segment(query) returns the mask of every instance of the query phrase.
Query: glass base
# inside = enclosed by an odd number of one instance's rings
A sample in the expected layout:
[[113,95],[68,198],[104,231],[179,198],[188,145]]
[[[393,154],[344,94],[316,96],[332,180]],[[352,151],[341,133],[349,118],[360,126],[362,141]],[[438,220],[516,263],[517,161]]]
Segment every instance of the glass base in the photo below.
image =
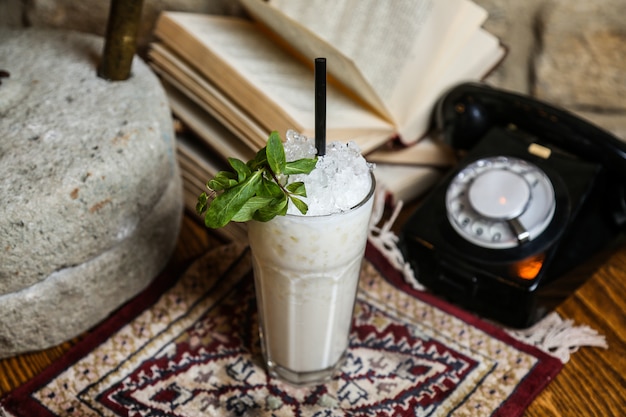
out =
[[317,385],[322,384],[331,380],[342,366],[347,355],[344,353],[335,365],[321,370],[302,372],[297,372],[281,366],[269,360],[265,362],[269,373],[271,376],[282,380],[293,385],[299,386],[312,385]]

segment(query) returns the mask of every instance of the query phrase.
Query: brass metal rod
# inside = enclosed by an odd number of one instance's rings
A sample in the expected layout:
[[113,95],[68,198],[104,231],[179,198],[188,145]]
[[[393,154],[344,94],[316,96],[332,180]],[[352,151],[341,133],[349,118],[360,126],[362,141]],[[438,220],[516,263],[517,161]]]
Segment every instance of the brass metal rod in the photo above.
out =
[[116,81],[126,80],[130,77],[132,61],[135,55],[137,47],[137,35],[139,30],[141,15],[143,4],[143,0],[111,0],[102,58],[98,70],[98,76],[107,80]]

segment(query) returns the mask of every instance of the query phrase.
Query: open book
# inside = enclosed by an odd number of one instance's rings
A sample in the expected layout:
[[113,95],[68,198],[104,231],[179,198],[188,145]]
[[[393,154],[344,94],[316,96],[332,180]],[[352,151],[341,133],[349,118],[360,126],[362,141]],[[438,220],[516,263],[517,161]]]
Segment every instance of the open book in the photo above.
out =
[[[407,186],[423,177],[424,169],[450,164],[450,155],[427,136],[434,102],[447,88],[461,81],[481,79],[500,62],[506,52],[498,39],[481,28],[487,16],[486,11],[469,0],[339,0],[331,2],[320,0],[240,0],[253,19],[178,12],[163,12],[155,27],[156,39],[149,53],[151,64],[169,86],[181,92],[231,131],[242,143],[237,146],[214,142],[211,146],[224,156],[244,155],[265,145],[269,132],[275,130],[284,134],[289,128],[314,137],[315,115],[313,62],[316,57],[326,57],[328,69],[326,135],[328,141],[356,141],[370,161],[404,165],[404,170],[389,175],[400,178]],[[401,144],[402,150],[382,146],[392,141]],[[413,172],[404,172],[413,164]]]

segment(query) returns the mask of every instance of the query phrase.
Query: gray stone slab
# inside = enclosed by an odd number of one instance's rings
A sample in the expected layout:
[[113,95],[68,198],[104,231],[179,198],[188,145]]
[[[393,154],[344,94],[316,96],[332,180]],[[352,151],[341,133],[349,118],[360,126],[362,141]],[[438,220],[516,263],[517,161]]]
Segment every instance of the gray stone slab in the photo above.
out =
[[149,69],[139,60],[135,60],[132,79],[126,82],[114,83],[97,78],[95,68],[101,47],[97,39],[65,32],[38,32],[27,30],[20,32],[0,32],[0,62],[11,75],[0,87],[0,93],[16,90],[6,107],[0,109],[0,142],[0,199],[3,203],[0,218],[0,233],[3,243],[0,255],[0,294],[21,289],[44,279],[55,271],[81,263],[115,245],[129,235],[158,199],[174,173],[173,136],[167,101]]
[[[134,60],[131,79],[123,82],[108,82],[97,77],[96,69],[102,48],[102,38],[68,31],[40,30],[12,30],[0,27],[0,68],[10,73],[0,86],[0,249],[0,356],[22,348],[38,349],[78,334],[148,284],[169,258],[179,229],[182,204],[180,179],[175,157],[175,139],[167,98],[158,80],[145,63],[138,58]],[[66,308],[50,308],[69,301],[75,306],[72,313]],[[94,301],[95,294],[105,298],[99,302],[80,303],[76,298]],[[153,217],[161,222],[155,225]]]
[[84,263],[55,272],[39,283],[23,290],[0,296],[0,358],[24,352],[56,345],[74,337],[98,323],[122,304],[144,289],[161,270],[175,245],[178,229],[172,226],[179,222],[180,206],[180,182],[172,181],[158,202],[138,226],[137,230],[115,246]]

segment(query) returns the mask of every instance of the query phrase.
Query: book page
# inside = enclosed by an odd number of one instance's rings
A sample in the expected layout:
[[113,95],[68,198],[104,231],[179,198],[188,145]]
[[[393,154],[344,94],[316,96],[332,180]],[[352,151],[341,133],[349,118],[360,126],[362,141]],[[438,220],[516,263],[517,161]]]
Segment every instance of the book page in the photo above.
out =
[[[449,26],[453,28],[441,42],[443,47],[427,53],[430,57],[427,62],[423,56],[424,48],[418,48],[412,51],[406,58],[410,61],[398,77],[397,81],[400,85],[411,86],[410,88],[400,88],[395,90],[391,101],[392,110],[397,117],[397,124],[402,125],[408,123],[412,116],[413,109],[423,101],[423,94],[435,83],[439,83],[441,78],[445,78],[446,72],[450,66],[456,64],[455,59],[469,49],[474,49],[474,35],[481,30],[481,26],[487,18],[487,11],[469,0],[462,0],[458,2],[456,15],[448,15],[440,24]],[[430,32],[424,31],[424,40],[438,35],[436,29]],[[422,70],[417,74],[413,69],[422,66]],[[478,78],[484,74],[474,74]],[[431,45],[436,43],[433,41],[428,41]]]
[[439,138],[428,135],[418,142],[410,146],[395,147],[387,149],[383,147],[375,151],[368,155],[368,160],[375,163],[387,163],[403,165],[441,167],[451,167],[457,160],[454,150]]
[[[399,90],[405,91],[412,87],[398,81],[402,74],[410,70],[417,77],[431,65],[438,52],[446,47],[445,43],[449,34],[458,29],[449,23],[462,10],[463,0],[398,0],[390,1],[368,0],[347,0],[332,2],[321,0],[310,0],[302,3],[286,0],[270,0],[270,7],[260,0],[243,0],[244,6],[253,10],[253,15],[262,20],[309,59],[327,54],[329,72],[348,87],[370,101],[373,94],[377,96],[379,103],[383,103],[385,113],[398,123],[397,109],[405,103],[392,103]],[[374,93],[370,94],[363,82],[369,84]],[[289,17],[290,21],[280,17],[280,12]],[[267,8],[273,8],[277,12],[270,14]]]
[[412,114],[410,120],[400,129],[400,136],[403,142],[407,144],[415,143],[424,135],[424,126],[428,126],[437,100],[450,88],[459,83],[469,81],[476,81],[495,67],[503,58],[506,52],[498,38],[481,29],[472,35],[468,43],[437,78],[433,79],[422,91],[418,100],[412,106]]
[[330,43],[305,27],[267,2],[260,0],[240,0],[241,4],[245,7],[252,16],[272,31],[300,54],[305,61],[312,62],[318,57],[323,57],[327,59],[327,71],[354,94],[363,100],[384,118],[388,120],[394,120],[387,106],[381,99],[378,93],[364,76],[353,60],[345,55]]
[[[189,128],[198,133],[215,152],[222,157],[224,162],[226,162],[226,157],[233,157],[241,160],[245,162],[253,158],[255,154],[253,148],[242,142],[239,135],[235,136],[234,132],[226,127],[219,119],[213,117],[205,108],[200,106],[198,102],[192,101],[193,97],[186,94],[164,79],[163,86],[169,100],[170,106],[174,114],[184,122]],[[209,119],[214,121],[214,123],[207,124],[207,129],[203,129],[205,125],[204,121]],[[230,140],[221,140],[222,138],[228,136]]]
[[[151,60],[150,65],[161,77],[164,83],[169,85],[190,99],[235,134],[250,151],[256,151],[265,145],[270,131],[275,130],[283,133],[290,129],[294,129],[307,136],[314,137],[314,129],[286,124],[284,120],[276,120],[272,124],[262,117],[258,117],[260,112],[248,113],[229,99],[209,80],[200,74],[186,62],[176,56],[163,45],[158,43],[153,43],[149,56]],[[352,141],[356,142],[364,153],[369,153],[389,140],[391,132],[388,128],[378,129],[352,127],[350,128],[336,128],[327,133],[328,140],[344,142]],[[231,148],[231,151],[226,149],[224,155],[234,156],[237,150]],[[174,109],[179,107],[170,95],[170,105]],[[224,144],[216,143],[215,148],[224,148],[233,144]],[[238,157],[244,161],[250,158]]]
[[[242,19],[178,12],[166,12],[157,24],[156,35],[167,40],[169,47],[177,52],[206,77],[213,80],[223,91],[228,92],[229,98],[248,113],[272,120],[286,117],[291,126],[314,129],[314,75],[312,69],[294,58],[262,34],[255,25]],[[379,132],[386,131],[388,137],[392,136],[394,129],[387,121],[375,115],[344,94],[329,85],[327,93],[327,130],[331,141],[331,129],[348,130],[356,128]]]
[[[150,65],[164,80],[164,84],[168,83],[196,102],[201,107],[245,142],[249,149],[255,150],[265,146],[268,133],[273,127],[263,126],[250,115],[244,112],[207,78],[200,74],[185,61],[172,52],[165,45],[158,43],[152,43],[149,53]],[[224,154],[231,155],[232,151]],[[173,108],[174,103],[170,103]]]
[[[444,87],[458,80],[459,71],[448,69],[454,65],[468,66],[460,71],[467,80],[478,80],[484,76],[484,72],[472,72],[484,67],[491,69],[502,56],[494,52],[493,44],[476,40],[476,33],[482,31],[481,26],[487,18],[487,11],[470,0],[399,0],[389,1],[367,0],[342,0],[330,3],[323,0],[310,0],[305,2],[285,0],[269,0],[269,5],[261,0],[242,0],[245,6],[261,12],[254,17],[260,18],[304,54],[321,56],[329,50],[333,51],[328,63],[329,72],[352,89],[359,89],[365,100],[375,94],[388,116],[398,128],[402,140],[408,143],[415,142],[427,132],[429,125],[426,106],[433,106],[431,100],[443,91],[433,91],[432,86]],[[468,50],[487,60],[484,66],[471,65],[472,59],[467,62],[458,59],[459,55],[466,56]],[[374,92],[369,94],[363,83],[369,83]],[[444,80],[447,74],[457,77]],[[273,9],[273,13],[263,12],[264,9]],[[484,46],[488,51],[477,51]]]

